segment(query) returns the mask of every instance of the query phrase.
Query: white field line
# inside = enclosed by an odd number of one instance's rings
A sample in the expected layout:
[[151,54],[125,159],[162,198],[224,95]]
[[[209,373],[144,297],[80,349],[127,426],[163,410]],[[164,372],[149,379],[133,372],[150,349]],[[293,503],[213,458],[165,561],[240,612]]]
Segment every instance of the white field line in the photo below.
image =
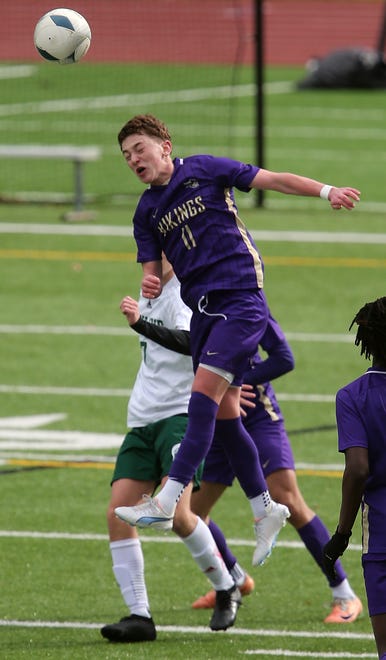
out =
[[[23,325],[17,324],[0,324],[0,334],[31,334],[78,335],[111,336],[138,337],[138,334],[128,327],[102,326],[79,326],[43,325],[27,324]],[[353,339],[351,335],[347,334],[319,333],[285,332],[287,339],[291,341],[308,342],[333,343],[352,343]]]
[[[379,121],[381,122],[386,120],[386,110],[383,108],[363,109],[359,108],[337,107],[328,109],[328,115],[329,119],[338,120],[347,123],[348,120],[353,121],[357,121],[363,124],[363,122]],[[298,119],[303,114],[309,118],[316,119],[321,119],[325,121],[326,115],[326,111],[325,107],[292,106],[291,108],[286,109],[286,117],[292,116]],[[282,111],[276,110],[277,114]],[[273,112],[271,109],[271,115]]]
[[[329,119],[342,123],[345,129],[348,121],[358,122],[361,129],[364,123],[374,126],[374,122],[380,122],[382,127],[386,119],[386,110],[379,108],[370,109],[341,107],[343,108],[330,108],[328,112]],[[206,116],[213,116],[213,107],[223,108],[223,99],[214,99],[210,106],[200,108],[200,122],[189,121],[189,123],[175,123],[174,128],[178,135],[191,135],[194,128],[194,134],[207,135],[212,135],[214,130],[218,135],[229,129],[228,125],[220,122],[215,126],[203,124],[201,120]],[[297,120],[302,117],[306,120],[325,120],[326,112],[325,107],[292,106],[286,109],[286,118],[295,117]],[[75,123],[83,133],[91,132],[100,133],[101,123],[97,118],[88,118],[87,122],[75,115],[61,122],[61,131],[66,130],[73,132]],[[21,126],[18,119],[18,126],[23,130],[40,130],[45,124],[44,119],[24,117]],[[232,135],[239,137],[253,137],[255,132],[255,124],[232,126]],[[289,83],[278,83],[267,83],[265,89],[273,94],[287,92]],[[270,113],[271,120],[282,122],[282,110],[271,108]],[[107,123],[104,120],[103,125],[106,132],[116,132],[116,122]],[[27,66],[20,66],[19,77],[30,72],[33,67]],[[15,122],[10,119],[1,121],[1,127],[15,126]],[[4,74],[0,67],[0,78],[8,76],[8,68],[4,67]],[[241,88],[249,92],[250,86]],[[272,129],[272,133],[276,135],[276,127]]]
[[15,429],[19,430],[22,429],[30,429],[37,428],[60,421],[62,421],[68,417],[67,413],[52,413],[48,414],[41,414],[7,417],[0,417],[0,428]]
[[[108,464],[112,466],[115,464],[115,456],[90,454],[86,455],[66,453],[66,454],[39,453],[34,451],[30,453],[25,451],[12,451],[11,455],[7,452],[2,452],[2,447],[0,444],[0,464],[6,463],[11,459],[19,459],[27,461],[43,462],[50,461],[61,463],[96,464]],[[319,463],[297,462],[296,467],[297,472],[305,471],[330,472],[335,472],[340,475],[343,473],[344,463]],[[15,444],[16,450],[21,449],[16,442]],[[40,445],[38,449],[44,450],[44,446]],[[77,447],[72,447],[73,452],[77,450]]]
[[[372,642],[373,638],[372,634],[349,632],[351,631],[337,632],[330,631],[326,632],[294,631],[269,629],[245,629],[236,627],[227,630],[224,634],[231,635],[240,635],[251,636],[305,638],[356,640],[368,640]],[[64,628],[87,629],[96,629],[102,627],[106,623],[79,622],[37,621],[0,619],[0,626],[11,626],[37,628]],[[157,626],[157,630],[161,632],[166,632],[202,634],[214,634],[208,627],[198,626]],[[372,654],[363,657],[378,657]],[[325,654],[319,654],[320,658],[326,657]],[[358,655],[353,656],[359,658],[363,656]]]
[[[26,538],[46,540],[94,541],[98,541],[108,542],[108,535],[101,534],[81,533],[49,532],[27,531],[0,530],[0,538]],[[172,544],[180,543],[180,539],[176,535],[170,534],[166,534],[162,536],[156,536],[152,534],[148,536],[141,534],[141,542],[149,543]],[[274,548],[286,548],[296,550],[301,550],[305,549],[305,545],[300,541],[278,541]],[[240,547],[255,547],[256,540],[237,539],[227,538],[229,545]],[[360,553],[363,547],[359,544],[350,544],[349,549]]]
[[[45,101],[38,103],[25,103],[2,105],[2,116],[11,116],[16,113],[25,114],[26,105],[30,111],[38,114],[42,112],[63,111],[87,109],[97,109],[113,107],[125,107],[129,104],[134,105],[169,103],[171,98],[175,102],[189,103],[209,99],[217,102],[224,98],[245,97],[255,96],[257,87],[253,84],[198,88],[194,88],[182,90],[165,90],[156,92],[70,99],[59,99],[52,101]],[[353,121],[366,122],[383,121],[385,117],[385,111],[381,109],[350,108],[344,107],[329,109],[329,116],[337,121]],[[314,119],[324,119],[326,110],[322,107],[306,108],[300,106],[294,106],[288,110],[289,114],[297,117],[302,116]],[[295,83],[290,81],[277,81],[264,83],[264,92],[270,94],[285,94],[295,91]],[[6,78],[32,75],[37,69],[33,66],[25,65],[17,67],[9,67],[5,66],[0,68],[0,77]]]
[[[271,158],[280,158],[284,161],[298,160],[323,161],[333,161],[347,164],[347,152],[342,151],[338,152],[332,149],[322,149],[313,147],[310,149],[306,150],[306,142],[303,149],[291,148],[280,148],[270,147],[269,154]],[[371,162],[374,158],[374,153],[370,150],[365,148],[366,143],[363,144],[364,149],[356,151],[356,157],[362,162]],[[286,139],[288,147],[292,144],[288,141],[292,138],[298,143],[300,139],[295,137],[290,132]],[[377,155],[377,162],[384,162],[386,159],[386,153],[381,153]],[[103,151],[107,154],[113,153],[113,148]],[[227,147],[224,146],[222,150],[224,152]],[[365,202],[361,201],[361,208]],[[266,132],[269,136],[270,131]]]
[[[319,632],[266,629],[253,629],[233,628],[227,631],[227,635],[262,637],[270,638],[323,639],[351,640],[356,641],[372,641],[374,637],[370,634],[347,631],[342,632]],[[79,622],[37,621],[6,619],[0,619],[0,626],[7,627],[14,627],[60,629],[100,629],[105,623]],[[90,541],[99,541],[107,543],[109,536],[100,534],[76,534],[49,532],[29,532],[0,530],[0,537],[30,538]],[[313,657],[322,659],[327,657],[366,658],[376,658],[375,654],[336,653],[332,654],[313,652],[311,656],[307,653],[293,652],[285,649],[267,650],[260,648],[255,648],[244,651],[244,655],[253,655],[281,657]],[[211,634],[210,628],[198,626],[167,626],[157,625],[158,632],[182,634]],[[169,536],[165,535],[160,537],[142,535],[141,540],[145,542],[162,543],[178,543],[181,541],[175,536]],[[283,547],[295,549],[305,549],[304,544],[300,542],[279,542],[276,547]],[[255,542],[236,539],[228,539],[231,545],[243,545],[253,547]],[[361,551],[360,546],[350,546],[350,549]]]
[[[136,333],[128,328],[96,326],[60,326],[1,324],[0,329],[0,334],[41,334],[110,336],[137,337]],[[14,393],[32,395],[79,396],[120,397],[129,398],[132,389],[126,388],[95,388],[62,386],[58,387],[52,386],[44,386],[16,385],[0,383],[0,393]],[[350,335],[322,333],[303,333],[287,332],[286,335],[289,341],[332,343],[353,343]],[[298,393],[294,394],[282,393],[277,393],[278,401],[320,403],[334,403],[336,394]],[[33,439],[30,433],[29,440]]]
[[119,327],[89,326],[57,326],[35,325],[26,325],[0,324],[0,334],[27,334],[80,335],[111,336],[138,337],[138,333],[136,333],[127,326]]
[[122,443],[123,434],[105,433],[97,433],[81,431],[51,430],[26,428],[16,429],[0,428],[0,450],[9,449],[46,449],[78,450],[118,449]]
[[[150,106],[165,103],[189,103],[212,99],[216,100],[220,98],[253,97],[256,93],[256,88],[254,84],[245,84],[247,85],[210,87],[179,90],[167,90],[136,94],[125,94],[110,96],[97,96],[81,98],[46,100],[47,101],[6,104],[0,105],[0,116],[14,116],[18,114],[25,116],[36,113],[69,112],[85,110],[97,110],[113,108]],[[293,83],[289,82],[266,83],[265,90],[269,93],[286,93],[294,89]]]
[[[0,384],[0,393],[33,395],[74,396],[111,397],[119,397],[128,398],[131,393],[131,389],[115,388],[93,388],[42,386]],[[335,394],[292,394],[276,392],[276,396],[279,401],[313,403],[335,403]]]
[[[386,140],[386,134],[384,129],[380,126],[379,128],[360,128],[324,127],[323,130],[323,138],[336,138],[340,137],[347,140],[353,139],[366,141],[371,140],[381,141]],[[276,127],[272,130],[272,134],[277,138],[283,138],[304,139],[315,138],[317,130],[315,126],[309,125],[310,126],[294,127]]]
[[29,77],[35,74],[38,68],[34,65],[26,65],[6,66],[2,65],[0,68],[0,79],[12,79],[24,77]]
[[[296,231],[250,230],[252,237],[257,241],[275,242],[318,243],[371,244],[386,244],[386,233],[336,232]],[[80,236],[105,236],[129,238],[133,236],[132,226],[80,225],[25,223],[13,223],[1,222],[0,227],[0,233],[9,234],[75,235]],[[373,210],[379,212],[386,210],[386,204],[372,202]],[[361,210],[367,210],[366,203],[361,203]]]
[[[266,128],[265,133],[268,138],[283,138],[287,143],[287,148],[279,148],[271,147],[270,156],[279,156],[288,160],[301,157],[301,159],[326,160],[330,161],[334,159],[341,162],[347,162],[347,154],[329,149],[314,148],[307,150],[306,146],[310,137],[315,137],[319,129],[315,126],[302,126],[302,130],[293,127],[271,128]],[[182,152],[191,144],[183,140],[185,136],[196,135],[195,152],[207,153],[208,146],[204,139],[209,135],[224,139],[229,131],[229,125],[219,123],[215,126],[206,127],[192,123],[189,117],[189,124],[185,126],[175,126],[175,130],[178,135],[178,140],[174,144],[174,152]],[[373,157],[371,150],[367,149],[369,140],[377,141],[385,139],[385,133],[382,127],[378,129],[374,128],[365,130],[352,127],[345,132],[339,128],[329,129],[329,137],[343,139],[361,141],[363,150],[358,149],[357,156],[363,162],[370,162]],[[102,125],[96,121],[87,123],[79,121],[75,115],[72,120],[61,122],[61,132],[73,135],[75,130],[93,137],[99,142]],[[25,120],[18,124],[18,132],[27,134],[31,143],[31,134],[41,132],[44,128],[48,134],[50,130],[43,120]],[[249,142],[254,139],[254,126],[232,126],[231,135],[241,141]],[[16,122],[9,119],[0,119],[0,131],[5,132],[15,128]],[[102,151],[105,156],[117,155],[117,146],[103,146]],[[215,149],[217,153],[227,151],[229,144],[220,144],[219,139]],[[116,125],[110,127],[103,123],[103,131],[115,133]],[[243,153],[247,153],[248,145],[237,144],[237,150],[243,149]],[[378,161],[383,162],[386,158],[386,154],[381,153],[376,156]],[[305,142],[305,149],[301,150],[298,146],[300,139]],[[294,141],[296,145],[295,149],[290,149],[290,141]],[[212,116],[215,111],[212,105]],[[52,124],[52,131],[56,130]]]
[[[97,433],[78,431],[31,429],[5,429],[0,427],[0,452],[11,451],[14,457],[14,450],[71,451],[117,450],[122,444],[124,433],[120,434],[108,433]],[[54,460],[53,455],[50,460]]]
[[[0,457],[5,455],[1,452],[20,450],[29,451],[33,450],[42,451],[77,451],[116,450],[120,448],[123,438],[123,434],[86,432],[82,431],[52,430],[25,428],[16,429],[0,426]],[[299,464],[297,469],[336,470],[342,471],[342,467],[338,465],[322,467],[306,464]],[[334,403],[334,397],[324,398],[320,402],[314,394],[313,402]],[[302,401],[300,395],[296,395],[296,401]]]
[[265,656],[264,657],[271,656],[277,658],[317,658],[325,660],[339,658],[350,659],[373,658],[378,658],[377,654],[371,653],[334,652],[308,652],[285,650],[287,649],[273,649],[269,650],[263,649],[253,649],[239,652],[242,654],[247,655]]
[[[0,116],[6,117],[20,114],[26,116],[33,114],[38,114],[56,112],[71,112],[85,110],[98,110],[112,108],[130,107],[160,104],[164,103],[169,104],[171,99],[176,103],[189,103],[212,99],[216,101],[223,98],[251,97],[256,95],[256,86],[252,84],[241,85],[195,88],[179,90],[165,90],[134,94],[122,94],[118,95],[67,99],[57,99],[35,102],[4,104],[0,106]],[[292,92],[296,89],[294,83],[289,81],[279,81],[264,84],[264,91],[269,94],[280,94]],[[385,139],[385,133],[381,127],[377,129],[355,129],[355,138],[366,140],[370,138],[377,139]],[[331,134],[353,140],[353,129],[339,127],[335,129],[329,129]],[[315,128],[304,126],[296,129],[296,137],[307,137],[315,134]],[[383,116],[382,112],[377,112],[376,119],[382,120]],[[358,118],[359,110],[353,109],[354,119]],[[343,112],[336,108],[336,113]],[[276,136],[279,129],[275,129]],[[315,109],[318,113],[321,109]]]
[[[291,138],[297,145],[300,139],[289,131],[285,139],[288,144],[288,149],[271,147],[269,151],[271,157],[288,161],[297,160],[323,161],[347,163],[347,153],[317,148],[306,150],[306,144],[303,150],[289,147]],[[52,193],[40,191],[18,191],[18,196],[22,201],[23,197],[27,200],[64,201],[71,197],[70,193]],[[61,123],[61,131],[73,135],[75,130],[83,134],[96,135],[95,140],[99,139],[102,128],[99,124],[94,128],[91,124],[84,125],[74,118],[74,122]],[[233,157],[242,160],[254,158],[245,154],[251,153],[250,144],[253,137],[253,131],[237,129],[232,127],[232,136],[239,139],[237,135],[247,135],[248,145],[242,146],[240,139],[236,148],[233,152]],[[30,142],[32,133],[45,129],[47,134],[49,130],[43,122],[24,122],[17,125],[18,134],[27,134]],[[357,158],[361,163],[372,162],[374,158],[372,151],[368,149],[367,141],[363,141],[363,150],[357,150]],[[214,155],[222,155],[229,150],[229,144],[218,144],[212,150]],[[0,119],[0,131],[5,133],[14,128],[14,123]],[[180,139],[175,144],[175,153],[181,153],[191,146]],[[101,146],[104,156],[116,156],[117,150],[115,146]],[[203,140],[200,144],[196,139],[195,148],[196,153],[207,153],[208,145]],[[361,201],[361,209],[367,212],[373,212],[377,210],[373,203]],[[248,207],[248,197],[244,196],[238,199],[238,204],[240,208]],[[377,162],[382,163],[386,160],[386,152],[377,154]],[[229,127],[225,127],[219,132],[224,137]],[[191,125],[190,130],[192,134],[197,135],[198,131]],[[312,198],[308,198],[307,207],[316,202]],[[93,198],[93,194],[86,194],[85,199],[91,201]],[[268,137],[272,134],[276,136],[275,132],[267,129],[266,133]],[[302,200],[302,206],[306,207],[306,200]],[[113,200],[120,196],[113,195]],[[386,205],[379,202],[379,205],[385,207]],[[351,136],[356,130],[352,129]],[[116,131],[116,126],[111,130]],[[104,124],[103,129],[107,130]]]
[[16,385],[0,384],[0,393],[10,393],[34,395],[40,395],[44,394],[48,395],[71,396],[113,397],[119,397],[128,398],[131,393],[131,389],[121,388],[110,389],[106,388],[100,388],[62,387],[40,386]]

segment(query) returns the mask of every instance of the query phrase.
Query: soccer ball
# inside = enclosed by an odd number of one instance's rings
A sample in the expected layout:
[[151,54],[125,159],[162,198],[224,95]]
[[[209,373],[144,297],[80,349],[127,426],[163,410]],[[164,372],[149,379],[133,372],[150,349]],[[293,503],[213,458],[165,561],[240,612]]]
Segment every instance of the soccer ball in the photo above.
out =
[[78,62],[86,53],[89,49],[91,38],[91,31],[87,22],[83,16],[74,10],[63,8],[58,8],[48,12],[42,16],[36,25],[34,33],[34,44],[39,53],[44,59],[57,62],[61,64],[69,64]]

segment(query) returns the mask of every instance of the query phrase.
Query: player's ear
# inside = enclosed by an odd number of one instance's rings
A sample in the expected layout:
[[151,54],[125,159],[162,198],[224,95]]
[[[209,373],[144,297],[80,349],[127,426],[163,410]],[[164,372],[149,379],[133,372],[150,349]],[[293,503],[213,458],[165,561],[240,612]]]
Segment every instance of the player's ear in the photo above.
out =
[[163,151],[163,155],[166,157],[171,155],[172,151],[172,144],[170,140],[166,140],[162,143]]

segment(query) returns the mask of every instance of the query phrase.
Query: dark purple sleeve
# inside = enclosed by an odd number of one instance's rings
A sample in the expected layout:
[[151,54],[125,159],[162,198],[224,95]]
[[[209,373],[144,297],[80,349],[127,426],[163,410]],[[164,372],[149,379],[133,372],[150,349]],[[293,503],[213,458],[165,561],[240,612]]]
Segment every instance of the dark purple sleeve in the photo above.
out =
[[287,342],[283,341],[276,346],[271,351],[266,359],[259,361],[255,361],[249,370],[244,374],[243,382],[252,385],[257,385],[269,382],[285,374],[294,369],[294,356]]
[[281,327],[274,317],[270,313],[266,330],[260,342],[261,348],[266,352],[268,357],[263,360],[260,355],[257,355],[251,367],[245,375],[244,380],[245,383],[255,385],[266,383],[275,379],[294,369],[295,363],[294,356]]

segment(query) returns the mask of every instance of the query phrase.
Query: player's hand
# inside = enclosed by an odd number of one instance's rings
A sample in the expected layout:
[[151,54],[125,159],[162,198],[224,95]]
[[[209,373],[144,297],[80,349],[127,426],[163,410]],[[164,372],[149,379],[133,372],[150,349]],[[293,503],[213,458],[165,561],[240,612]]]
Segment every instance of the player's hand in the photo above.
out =
[[335,568],[335,564],[337,560],[344,552],[348,546],[351,533],[347,534],[338,533],[338,528],[327,544],[323,547],[323,563],[325,571],[329,581],[331,582],[336,579],[337,576]]
[[162,290],[161,280],[155,275],[148,274],[144,276],[141,287],[142,291],[142,295],[146,298],[152,299],[157,298],[160,294]]
[[129,324],[132,325],[138,321],[140,317],[139,307],[138,302],[129,296],[123,298],[120,304],[120,308],[121,312],[125,315],[127,319]]
[[337,188],[333,187],[330,192],[329,199],[331,207],[335,210],[339,210],[342,208],[349,210],[353,209],[355,206],[355,202],[359,202],[361,193],[356,189],[348,187]]
[[243,384],[241,388],[240,399],[240,413],[242,417],[247,417],[247,411],[243,408],[255,408],[254,398],[256,398],[256,394],[252,385],[248,384]]

